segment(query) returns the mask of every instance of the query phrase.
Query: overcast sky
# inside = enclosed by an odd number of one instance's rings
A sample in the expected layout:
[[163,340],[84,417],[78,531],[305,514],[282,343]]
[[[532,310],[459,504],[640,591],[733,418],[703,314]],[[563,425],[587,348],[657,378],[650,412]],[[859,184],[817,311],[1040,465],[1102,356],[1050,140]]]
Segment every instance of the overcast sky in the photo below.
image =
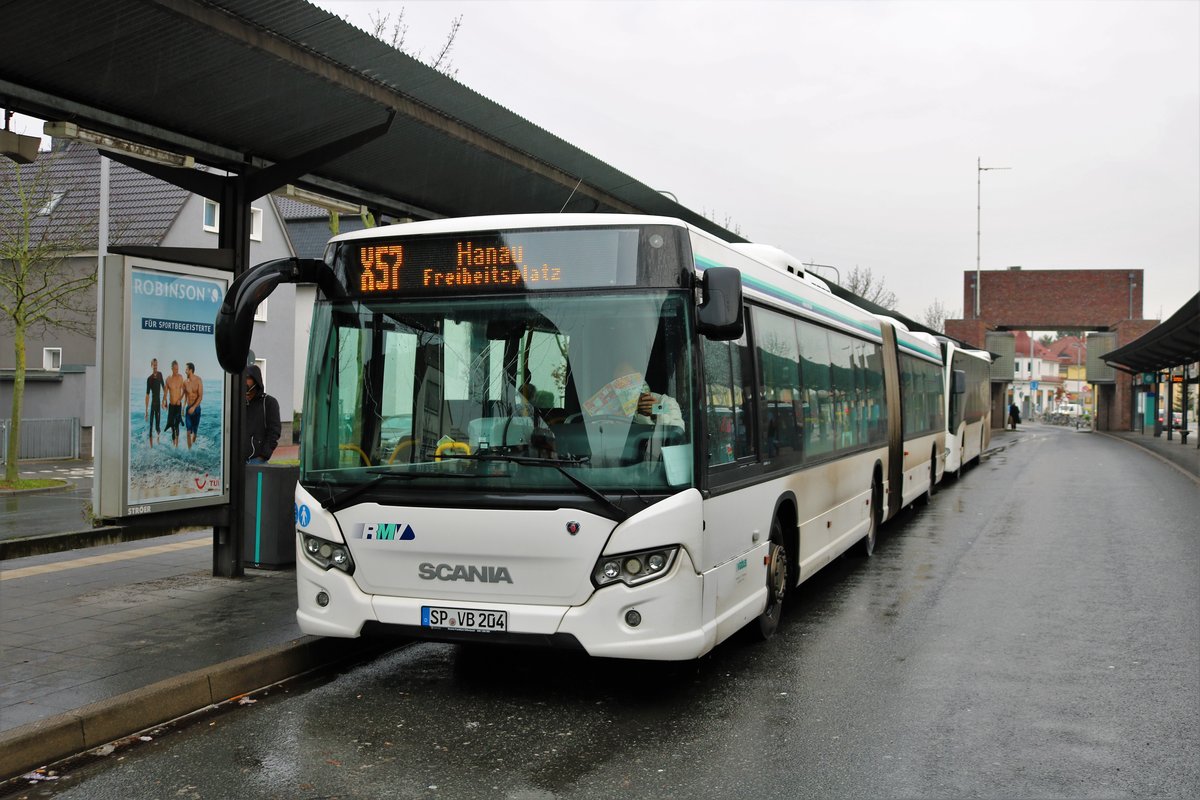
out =
[[1168,317],[1200,288],[1200,3],[1188,0],[1165,2],[509,2],[322,0],[318,4],[366,29],[373,11],[406,12],[408,50],[437,51],[456,15],[463,18],[452,55],[460,82],[648,185],[674,193],[682,204],[737,227],[749,239],[778,246],[807,261],[838,266],[843,276],[856,265],[874,270],[898,296],[900,311],[917,318],[936,298],[961,313],[963,271],[976,269],[976,162],[1013,169],[982,173],[982,267],[1145,269],[1145,316]]

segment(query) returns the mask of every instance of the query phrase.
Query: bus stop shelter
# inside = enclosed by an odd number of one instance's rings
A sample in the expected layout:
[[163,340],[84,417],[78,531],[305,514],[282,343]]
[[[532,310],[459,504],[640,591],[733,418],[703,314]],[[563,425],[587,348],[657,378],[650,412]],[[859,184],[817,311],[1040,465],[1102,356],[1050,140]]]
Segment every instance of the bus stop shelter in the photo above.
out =
[[[328,12],[300,0],[63,0],[51,3],[8,4],[0,14],[0,108],[70,125],[70,130],[106,143],[106,155],[221,204],[217,248],[123,248],[122,253],[243,274],[248,267],[252,201],[288,184],[368,207],[378,218],[421,219],[479,214],[538,212],[606,212],[654,214],[678,218],[729,241],[745,241],[696,212]],[[214,524],[214,574],[241,575],[239,518],[244,504],[242,466],[233,459],[228,474],[229,505],[214,516],[180,515],[180,522]],[[122,151],[140,148],[188,156],[207,169],[185,169],[145,161]],[[228,405],[232,440],[240,441],[242,407],[233,393]],[[20,149],[6,147],[5,155],[20,158]]]
[[1148,396],[1153,394],[1155,405],[1154,419],[1157,420],[1159,393],[1156,387],[1163,384],[1167,386],[1165,410],[1162,416],[1162,427],[1170,441],[1175,430],[1173,413],[1175,391],[1183,391],[1182,425],[1179,430],[1184,445],[1192,431],[1188,429],[1190,387],[1200,383],[1200,294],[1196,294],[1171,317],[1144,335],[1120,348],[1101,355],[1101,359],[1111,366],[1129,375],[1135,386],[1145,391]]

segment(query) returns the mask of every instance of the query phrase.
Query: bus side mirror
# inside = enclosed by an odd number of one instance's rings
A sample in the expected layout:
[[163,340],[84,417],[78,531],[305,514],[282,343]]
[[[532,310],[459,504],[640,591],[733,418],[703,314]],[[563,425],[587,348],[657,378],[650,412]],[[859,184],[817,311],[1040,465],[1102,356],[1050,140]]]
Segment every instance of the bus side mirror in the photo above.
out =
[[701,284],[702,300],[697,310],[698,328],[700,333],[712,340],[724,341],[740,339],[744,331],[742,284],[740,271],[731,267],[710,267],[704,271]]
[[281,282],[317,282],[324,265],[322,261],[310,259],[286,258],[273,260],[256,265],[233,281],[217,313],[214,330],[215,347],[219,364],[226,372],[237,375],[245,369],[250,349],[256,310],[261,302],[267,298]]
[[967,384],[966,372],[962,370],[953,370],[952,374],[953,376],[952,393],[957,394],[963,394],[966,392]]

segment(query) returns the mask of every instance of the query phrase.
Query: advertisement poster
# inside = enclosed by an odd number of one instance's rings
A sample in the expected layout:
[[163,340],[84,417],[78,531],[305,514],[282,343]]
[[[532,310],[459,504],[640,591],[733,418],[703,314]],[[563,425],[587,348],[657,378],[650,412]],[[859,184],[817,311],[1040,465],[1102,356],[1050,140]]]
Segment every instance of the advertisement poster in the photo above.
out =
[[228,284],[223,279],[186,275],[134,266],[130,271],[130,292],[128,417],[129,421],[127,502],[133,512],[146,512],[153,503],[220,496],[224,489],[226,378],[216,359],[214,344],[214,319]]

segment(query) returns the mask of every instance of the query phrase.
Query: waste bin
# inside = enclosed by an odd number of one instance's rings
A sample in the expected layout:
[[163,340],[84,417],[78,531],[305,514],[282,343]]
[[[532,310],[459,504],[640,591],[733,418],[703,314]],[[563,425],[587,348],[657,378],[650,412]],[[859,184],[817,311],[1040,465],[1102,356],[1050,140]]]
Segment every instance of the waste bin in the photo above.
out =
[[244,565],[257,568],[274,569],[286,567],[295,563],[295,525],[294,496],[299,470],[298,466],[273,465],[269,464],[249,464],[245,466],[246,486],[241,559]]

